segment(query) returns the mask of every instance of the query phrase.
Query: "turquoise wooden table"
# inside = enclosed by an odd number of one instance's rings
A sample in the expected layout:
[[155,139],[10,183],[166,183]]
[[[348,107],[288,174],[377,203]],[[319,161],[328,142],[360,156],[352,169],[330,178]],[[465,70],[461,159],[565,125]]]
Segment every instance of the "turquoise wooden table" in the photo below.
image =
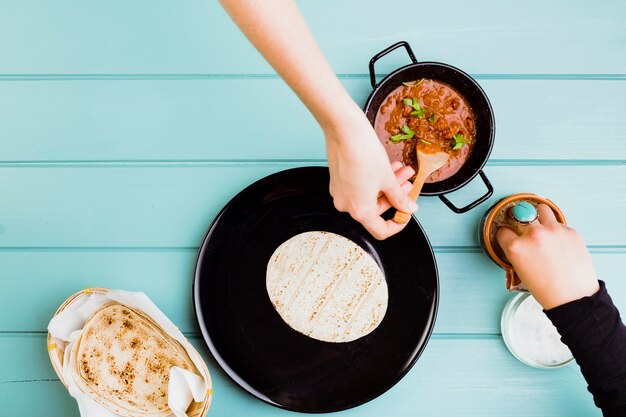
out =
[[[207,359],[213,377],[215,397],[209,416],[286,416],[290,414],[257,401],[233,384],[211,359],[200,338],[192,315],[191,284],[196,252],[206,229],[220,208],[244,186],[264,176],[290,167],[326,164],[321,131],[304,107],[244,38],[214,1],[89,1],[2,0],[0,8],[0,416],[78,416],[77,406],[55,375],[46,355],[46,325],[59,304],[72,293],[90,285],[145,291],[186,334]],[[366,64],[373,54],[400,39],[409,40],[419,60],[443,61],[468,71],[479,81],[492,101],[497,121],[497,139],[486,171],[496,190],[492,200],[524,190],[549,196],[564,210],[569,223],[581,232],[618,306],[626,313],[626,116],[626,1],[482,1],[443,0],[438,2],[309,0],[299,2],[305,18],[341,80],[356,101],[363,104],[370,90]],[[338,414],[342,416],[599,416],[576,365],[553,371],[536,370],[519,363],[507,350],[500,336],[499,315],[508,297],[502,273],[478,248],[477,225],[489,202],[464,215],[453,214],[437,198],[424,198],[418,216],[434,246],[441,277],[441,303],[434,334],[421,359],[401,382],[373,402]],[[377,67],[382,74],[407,62],[400,51],[385,58]],[[450,198],[461,205],[484,190],[475,182]],[[403,9],[406,22],[384,12],[383,7]],[[421,17],[445,9],[447,18]]]

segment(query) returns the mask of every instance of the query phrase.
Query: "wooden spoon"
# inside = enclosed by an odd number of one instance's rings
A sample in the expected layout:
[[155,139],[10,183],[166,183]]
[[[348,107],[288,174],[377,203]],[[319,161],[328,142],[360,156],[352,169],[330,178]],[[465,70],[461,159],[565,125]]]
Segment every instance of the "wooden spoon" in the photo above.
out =
[[[418,171],[411,190],[408,195],[412,200],[417,201],[425,180],[435,171],[444,166],[448,160],[450,155],[444,152],[430,153],[424,153],[416,149],[418,162]],[[393,221],[400,224],[406,224],[410,219],[412,214],[398,210],[393,217]]]

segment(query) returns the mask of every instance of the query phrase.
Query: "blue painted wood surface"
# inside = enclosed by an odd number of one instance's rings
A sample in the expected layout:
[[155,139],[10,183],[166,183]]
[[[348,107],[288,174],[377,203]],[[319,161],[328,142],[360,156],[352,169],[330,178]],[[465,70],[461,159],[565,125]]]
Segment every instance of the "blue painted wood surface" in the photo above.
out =
[[[45,349],[45,328],[53,312],[68,295],[88,285],[144,290],[192,340],[207,360],[214,380],[215,398],[209,416],[269,416],[289,414],[250,398],[224,375],[203,347],[194,323],[190,301],[191,281],[197,249],[207,226],[220,208],[244,186],[270,173],[296,166],[325,164],[322,134],[312,117],[233,25],[216,1],[71,1],[0,1],[0,412],[0,416],[78,416],[78,409],[54,374]],[[485,171],[497,189],[492,200],[523,190],[543,194],[554,200],[589,244],[600,277],[604,279],[618,306],[626,312],[626,283],[622,272],[626,265],[626,142],[623,138],[626,127],[626,2],[618,1],[441,1],[436,6],[451,13],[446,19],[421,17],[430,10],[427,5],[403,1],[299,1],[307,21],[346,89],[361,104],[370,92],[366,64],[374,53],[400,39],[409,40],[419,59],[451,63],[473,74],[490,96],[497,119],[497,142]],[[400,383],[378,399],[341,415],[375,416],[599,416],[576,364],[553,372],[527,368],[508,353],[500,337],[499,316],[509,295],[504,289],[502,272],[477,247],[476,228],[487,203],[464,215],[454,215],[436,198],[422,199],[418,215],[435,248],[441,276],[441,307],[433,337],[420,361]],[[484,191],[477,181],[450,197],[461,205]],[[376,68],[383,74],[408,61],[399,51],[385,58]],[[415,19],[408,25],[380,12],[383,7],[408,9]],[[238,110],[242,97],[254,99],[255,109],[243,121]]]

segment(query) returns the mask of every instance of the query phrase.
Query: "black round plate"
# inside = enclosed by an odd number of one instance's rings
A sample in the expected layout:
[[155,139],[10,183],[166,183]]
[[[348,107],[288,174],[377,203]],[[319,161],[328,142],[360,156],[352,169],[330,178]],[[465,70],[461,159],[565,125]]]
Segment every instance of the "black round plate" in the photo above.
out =
[[[378,241],[348,215],[337,211],[328,192],[329,175],[327,167],[307,167],[288,170],[266,177],[245,189],[228,203],[215,219],[205,238],[197,261],[193,291],[195,311],[199,326],[212,355],[228,375],[247,392],[272,405],[298,412],[333,412],[363,404],[388,390],[404,376],[418,359],[428,340],[434,325],[438,302],[438,274],[432,248],[419,224],[413,218],[401,233],[383,241]],[[276,312],[267,295],[265,280],[266,266],[275,249],[291,237],[307,231],[327,231],[342,235],[355,242],[373,256],[385,274],[389,293],[388,309],[382,323],[369,335],[348,343],[330,343],[318,341],[292,330]]]

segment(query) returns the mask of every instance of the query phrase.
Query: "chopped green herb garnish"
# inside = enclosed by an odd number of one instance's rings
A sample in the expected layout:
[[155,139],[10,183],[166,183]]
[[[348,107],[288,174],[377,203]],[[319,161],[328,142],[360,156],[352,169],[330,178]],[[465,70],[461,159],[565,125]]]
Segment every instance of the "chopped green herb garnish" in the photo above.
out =
[[420,84],[420,83],[424,81],[424,78],[423,78],[418,81],[403,82],[402,84],[409,87],[415,86]]
[[422,142],[428,145],[432,145],[432,143],[423,139],[420,139]]
[[436,119],[436,116],[434,112],[428,119],[431,123],[434,123]]
[[411,107],[415,110],[410,113],[411,116],[416,116],[422,120],[425,116],[425,111],[424,109],[420,107],[419,101],[416,97],[412,99],[408,98],[403,99],[403,103]]
[[403,133],[408,134],[410,134],[412,136],[414,135],[414,131],[411,130],[408,126],[409,125],[403,125],[400,129]]
[[404,125],[399,129],[405,134],[400,134],[392,136],[389,139],[389,143],[396,144],[404,140],[411,139],[413,138],[415,133],[406,125]]
[[410,135],[404,134],[406,135],[395,135],[390,137],[389,142],[389,143],[393,144],[397,144],[400,142],[404,140],[410,139],[413,137]]
[[455,142],[452,148],[452,150],[456,150],[459,149],[465,145],[466,143],[462,134],[455,134],[453,137],[453,138]]

